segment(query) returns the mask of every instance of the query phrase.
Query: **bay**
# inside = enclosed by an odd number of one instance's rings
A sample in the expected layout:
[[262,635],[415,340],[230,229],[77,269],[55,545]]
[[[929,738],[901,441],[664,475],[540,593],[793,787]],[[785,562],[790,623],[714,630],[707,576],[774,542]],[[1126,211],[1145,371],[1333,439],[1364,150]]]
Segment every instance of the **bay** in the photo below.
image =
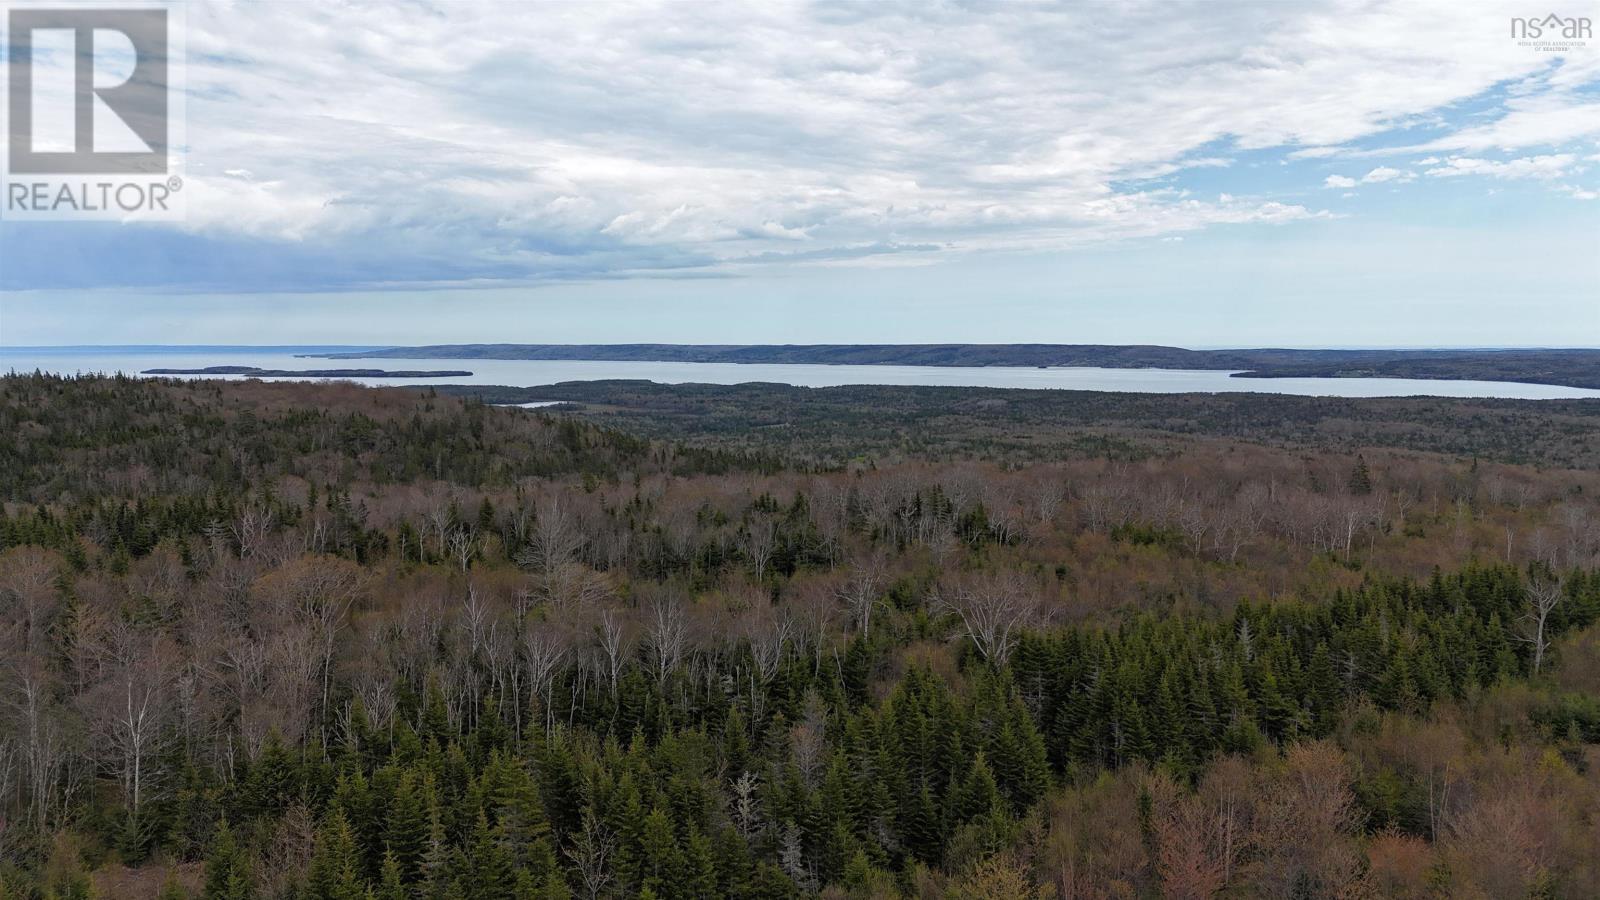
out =
[[[730,384],[764,382],[813,387],[849,385],[917,385],[1076,390],[1139,393],[1256,393],[1349,397],[1424,396],[1529,399],[1600,398],[1600,390],[1513,382],[1427,380],[1392,378],[1232,378],[1227,371],[1074,367],[962,367],[758,364],[564,360],[398,359],[333,360],[303,357],[297,354],[330,351],[325,347],[283,347],[261,348],[184,346],[146,347],[0,347],[0,372],[98,373],[140,375],[145,369],[240,365],[268,369],[376,368],[381,369],[470,369],[471,377],[435,378],[339,378],[369,385],[472,384],[528,387],[574,381],[632,379],[671,384],[688,383]],[[164,376],[242,378],[247,376]],[[297,380],[287,376],[262,380]]]

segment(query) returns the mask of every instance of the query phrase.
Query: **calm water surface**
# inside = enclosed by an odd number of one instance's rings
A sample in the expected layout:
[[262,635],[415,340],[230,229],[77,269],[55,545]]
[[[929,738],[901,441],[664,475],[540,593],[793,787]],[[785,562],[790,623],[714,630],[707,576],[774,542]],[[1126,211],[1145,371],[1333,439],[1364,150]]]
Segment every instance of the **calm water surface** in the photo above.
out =
[[167,348],[0,348],[0,372],[115,373],[137,374],[151,368],[197,368],[226,365],[288,370],[325,368],[452,369],[472,371],[471,377],[403,379],[375,378],[348,379],[371,385],[464,384],[535,386],[571,381],[637,379],[669,384],[769,382],[814,387],[860,384],[964,386],[1061,389],[1142,393],[1241,392],[1350,397],[1405,396],[1484,397],[1528,399],[1600,398],[1600,390],[1507,382],[1425,380],[1390,378],[1306,378],[1252,379],[1230,378],[1228,372],[1160,369],[818,365],[600,361],[475,360],[452,359],[373,359],[333,360],[298,357],[307,349]]

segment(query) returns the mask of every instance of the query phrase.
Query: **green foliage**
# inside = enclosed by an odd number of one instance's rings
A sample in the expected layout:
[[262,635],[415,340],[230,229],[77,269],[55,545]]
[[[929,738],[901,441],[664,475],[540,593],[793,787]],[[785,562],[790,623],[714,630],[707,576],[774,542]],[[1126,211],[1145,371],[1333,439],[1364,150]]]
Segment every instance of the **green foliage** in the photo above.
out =
[[229,822],[225,819],[218,823],[210,851],[206,858],[205,881],[202,896],[203,900],[251,900],[255,895],[247,853],[239,846]]

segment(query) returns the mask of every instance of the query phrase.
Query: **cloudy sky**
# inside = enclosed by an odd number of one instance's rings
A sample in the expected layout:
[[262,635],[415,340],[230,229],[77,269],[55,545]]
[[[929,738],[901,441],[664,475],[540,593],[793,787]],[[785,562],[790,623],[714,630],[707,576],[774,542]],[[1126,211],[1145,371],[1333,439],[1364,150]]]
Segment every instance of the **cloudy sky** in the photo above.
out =
[[[1551,12],[1525,3],[1436,2],[959,4],[195,3],[187,5],[187,221],[176,224],[0,222],[0,343],[418,343],[452,341],[1026,341],[1315,346],[1600,345],[1600,40],[1562,53],[1522,46],[1510,36],[1510,17]],[[1600,3],[1559,0],[1557,13],[1600,19]]]

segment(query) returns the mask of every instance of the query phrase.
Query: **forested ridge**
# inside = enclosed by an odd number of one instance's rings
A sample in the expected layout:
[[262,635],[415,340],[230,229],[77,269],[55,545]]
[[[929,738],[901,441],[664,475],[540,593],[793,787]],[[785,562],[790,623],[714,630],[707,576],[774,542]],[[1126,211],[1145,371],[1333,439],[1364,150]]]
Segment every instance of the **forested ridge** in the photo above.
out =
[[1176,435],[1159,453],[1078,452],[1002,465],[982,454],[866,465],[793,467],[777,450],[702,433],[693,447],[553,415],[391,388],[38,377],[0,379],[0,897],[410,898],[653,897],[1588,897],[1600,879],[1600,474],[1369,447],[1289,449]]
[[1129,458],[1165,454],[1218,438],[1290,448],[1329,449],[1354,454],[1365,448],[1382,447],[1555,468],[1600,469],[1600,400],[1541,401],[1418,397],[1353,398],[1247,394],[1141,394],[1058,390],[872,385],[813,388],[764,383],[671,385],[621,380],[566,383],[532,387],[440,385],[439,392],[497,403],[567,401],[566,410],[590,421],[694,446],[762,450],[834,467],[861,460],[982,459],[1002,464],[1031,463],[1084,455]]

